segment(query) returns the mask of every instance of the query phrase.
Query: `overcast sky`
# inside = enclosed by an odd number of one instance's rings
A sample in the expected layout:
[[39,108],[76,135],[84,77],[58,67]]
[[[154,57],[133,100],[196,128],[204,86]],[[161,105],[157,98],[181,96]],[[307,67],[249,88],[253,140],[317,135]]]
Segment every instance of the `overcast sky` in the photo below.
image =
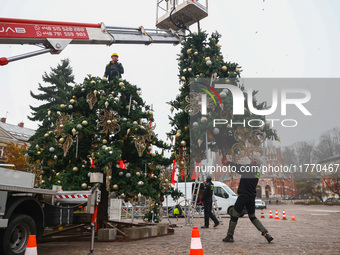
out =
[[[275,77],[279,78],[284,77],[340,77],[339,61],[340,57],[340,0],[214,0],[209,2],[209,16],[201,21],[201,28],[210,33],[216,31],[222,34],[221,42],[223,55],[227,60],[239,63],[242,67],[242,77]],[[56,67],[61,59],[70,58],[77,84],[81,83],[86,75],[102,76],[112,53],[117,52],[125,68],[124,78],[142,88],[142,95],[147,104],[152,104],[155,111],[156,131],[162,139],[166,138],[165,133],[170,130],[168,116],[170,112],[167,102],[174,99],[179,92],[177,57],[181,46],[163,45],[114,45],[110,47],[101,45],[70,45],[59,55],[46,54],[14,62],[0,68],[0,117],[7,117],[7,122],[13,124],[23,121],[26,127],[37,128],[37,123],[30,122],[26,116],[30,114],[29,106],[41,104],[30,97],[29,91],[37,92],[38,83],[42,83],[43,71],[50,72],[50,67]],[[1,0],[0,17],[76,22],[98,23],[102,22],[108,26],[119,26],[155,28],[156,12],[156,0],[141,1],[137,0],[122,1],[112,0],[108,1],[100,0],[95,1],[85,0]],[[7,45],[0,45],[0,57],[8,57],[40,49],[35,46]],[[332,127],[333,123],[324,123],[316,132],[301,133],[301,139],[309,139]],[[330,94],[339,93],[324,87]],[[334,107],[334,113],[336,114],[339,108]],[[193,25],[191,29],[195,31],[197,26]]]

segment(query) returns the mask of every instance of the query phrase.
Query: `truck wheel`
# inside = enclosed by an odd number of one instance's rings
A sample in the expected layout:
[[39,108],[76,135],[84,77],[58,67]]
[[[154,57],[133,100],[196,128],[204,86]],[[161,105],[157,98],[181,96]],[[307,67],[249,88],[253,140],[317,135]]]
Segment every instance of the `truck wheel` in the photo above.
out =
[[29,235],[36,235],[36,225],[34,221],[30,216],[21,214],[17,214],[12,216],[9,221],[8,227],[4,230],[2,242],[3,246],[4,254],[13,255],[23,255],[26,249],[26,245],[28,240]]

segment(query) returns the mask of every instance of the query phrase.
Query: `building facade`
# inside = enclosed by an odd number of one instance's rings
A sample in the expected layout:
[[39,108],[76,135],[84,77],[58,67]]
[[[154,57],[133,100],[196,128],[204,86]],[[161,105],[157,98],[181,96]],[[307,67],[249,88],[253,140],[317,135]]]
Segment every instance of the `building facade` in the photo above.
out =
[[6,162],[6,159],[4,155],[4,150],[7,144],[7,143],[11,143],[11,142],[18,145],[22,145],[27,144],[28,139],[35,133],[35,130],[29,128],[25,128],[23,122],[21,122],[17,125],[10,124],[6,123],[6,118],[1,118],[0,125],[0,164]]

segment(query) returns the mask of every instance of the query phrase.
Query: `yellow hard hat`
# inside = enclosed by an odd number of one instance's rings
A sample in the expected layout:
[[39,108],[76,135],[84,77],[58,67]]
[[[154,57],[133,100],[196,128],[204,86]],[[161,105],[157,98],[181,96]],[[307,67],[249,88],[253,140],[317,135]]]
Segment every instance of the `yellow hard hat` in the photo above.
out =
[[118,54],[116,53],[114,53],[110,56],[112,57],[113,56],[117,56],[118,58]]

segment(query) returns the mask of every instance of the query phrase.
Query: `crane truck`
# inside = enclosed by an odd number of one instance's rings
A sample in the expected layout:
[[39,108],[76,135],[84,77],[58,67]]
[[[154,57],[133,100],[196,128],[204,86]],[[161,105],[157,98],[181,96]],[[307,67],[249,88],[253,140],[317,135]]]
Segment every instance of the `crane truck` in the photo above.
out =
[[[84,23],[50,21],[19,19],[0,17],[0,44],[20,45],[33,44],[43,48],[33,52],[11,57],[0,57],[0,66],[4,66],[11,62],[46,53],[59,54],[70,44],[79,45],[88,44],[92,45],[133,44],[171,44],[176,45],[180,43],[188,27],[202,19],[208,15],[208,1],[200,0],[206,4],[201,3],[197,0],[157,0],[157,20],[155,29],[146,29],[142,26],[133,28],[129,27],[107,26],[103,23],[92,24]],[[24,254],[29,234],[36,234],[39,240],[42,235],[46,226],[62,224],[64,219],[61,215],[55,216],[46,209],[49,205],[55,208],[57,203],[66,203],[63,199],[71,198],[75,201],[86,203],[89,213],[93,213],[95,205],[99,200],[97,190],[68,192],[64,191],[42,189],[34,187],[34,174],[12,170],[0,167],[0,253],[8,255],[19,255]],[[73,214],[67,211],[67,215]],[[69,217],[65,220],[69,223]]]

